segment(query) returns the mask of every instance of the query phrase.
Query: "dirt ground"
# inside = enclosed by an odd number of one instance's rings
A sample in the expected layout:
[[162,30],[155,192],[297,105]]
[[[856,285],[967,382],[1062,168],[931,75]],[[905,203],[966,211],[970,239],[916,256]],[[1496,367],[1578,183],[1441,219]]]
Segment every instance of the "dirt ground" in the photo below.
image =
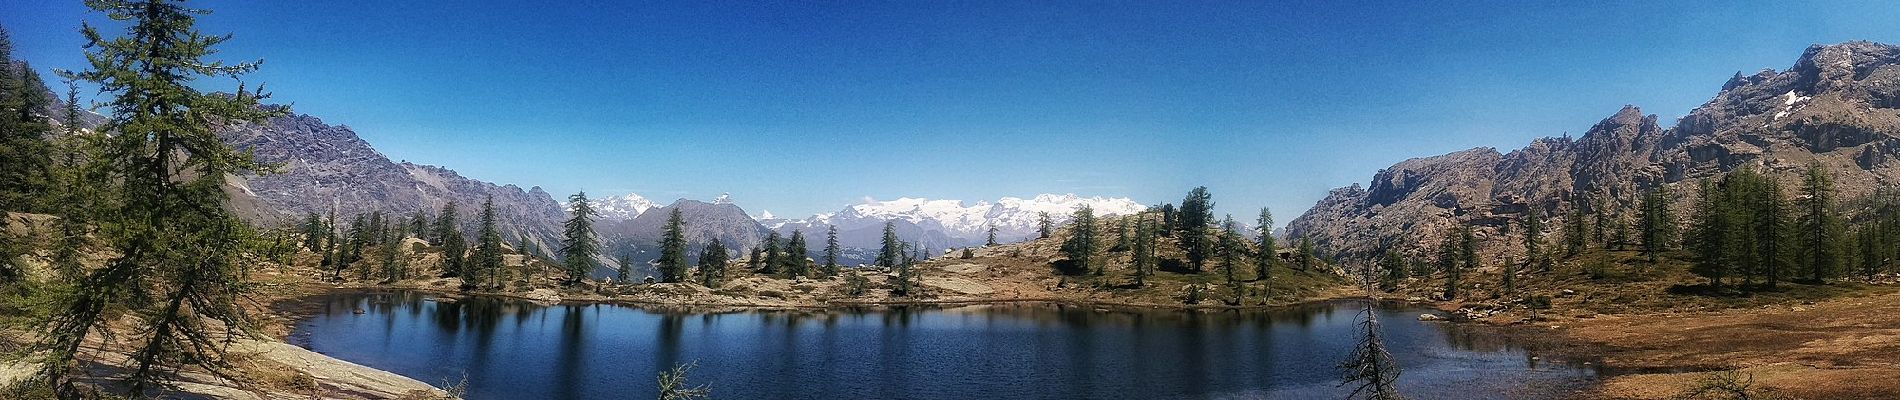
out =
[[[1603,364],[1622,369],[1651,371],[1737,369],[1766,392],[1790,398],[1815,399],[1900,399],[1900,293],[1882,293],[1799,304],[1708,312],[1605,316],[1571,321],[1565,332],[1577,341],[1603,345]],[[1703,372],[1628,373],[1610,377],[1592,398],[1623,399],[1669,399],[1710,374]]]

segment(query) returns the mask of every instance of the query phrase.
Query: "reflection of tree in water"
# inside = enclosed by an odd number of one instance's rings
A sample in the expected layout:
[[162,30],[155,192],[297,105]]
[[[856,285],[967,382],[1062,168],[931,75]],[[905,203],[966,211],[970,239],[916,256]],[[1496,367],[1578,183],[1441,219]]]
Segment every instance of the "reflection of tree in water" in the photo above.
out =
[[[576,305],[569,305],[564,307],[562,323],[560,351],[555,373],[557,382],[580,382],[579,370],[584,363],[581,359],[581,351],[584,346],[584,306]],[[556,399],[577,399],[583,397],[579,391],[582,385],[572,384],[557,385]],[[528,314],[521,311],[518,316]],[[523,318],[517,318],[518,322]]]
[[1454,349],[1483,352],[1494,352],[1526,350],[1509,335],[1504,335],[1497,332],[1487,332],[1488,327],[1477,327],[1458,324],[1433,324],[1443,328],[1447,344]]
[[662,370],[680,363],[679,356],[683,331],[684,317],[676,313],[665,313],[660,315],[659,321],[657,325],[658,331],[656,338],[654,370],[646,376],[652,376]]

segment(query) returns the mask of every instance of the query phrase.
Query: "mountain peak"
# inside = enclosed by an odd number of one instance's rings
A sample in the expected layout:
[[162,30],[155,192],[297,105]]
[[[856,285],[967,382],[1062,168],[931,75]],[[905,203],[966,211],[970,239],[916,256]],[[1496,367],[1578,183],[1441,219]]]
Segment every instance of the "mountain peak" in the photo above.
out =
[[600,198],[589,202],[602,219],[611,220],[630,220],[651,209],[659,207],[657,203],[635,193],[629,193],[623,196]]

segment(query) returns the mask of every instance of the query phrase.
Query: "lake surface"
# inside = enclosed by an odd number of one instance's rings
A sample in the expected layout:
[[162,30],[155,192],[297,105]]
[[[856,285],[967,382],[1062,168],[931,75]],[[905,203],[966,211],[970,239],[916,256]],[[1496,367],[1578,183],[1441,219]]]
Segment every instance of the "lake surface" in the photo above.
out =
[[[1363,303],[1342,301],[1255,312],[1109,311],[1085,307],[1032,304],[818,311],[760,311],[713,313],[606,305],[539,306],[519,301],[483,298],[436,301],[430,294],[392,293],[325,296],[321,311],[298,325],[292,342],[325,354],[436,384],[467,379],[470,399],[575,399],[654,398],[657,371],[684,362],[698,365],[688,376],[693,383],[711,385],[714,399],[970,399],[974,398],[1109,399],[1343,398],[1337,367],[1359,338],[1354,324]],[[1416,321],[1419,310],[1388,306],[1378,311],[1386,344],[1403,368],[1399,387],[1411,399],[1552,397],[1593,382],[1595,371],[1570,364],[1542,361],[1507,340],[1462,326]]]

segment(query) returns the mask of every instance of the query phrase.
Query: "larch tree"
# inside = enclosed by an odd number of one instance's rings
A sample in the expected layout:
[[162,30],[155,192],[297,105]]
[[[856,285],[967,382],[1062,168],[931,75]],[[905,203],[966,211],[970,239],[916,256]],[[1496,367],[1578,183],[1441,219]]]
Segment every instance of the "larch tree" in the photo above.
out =
[[780,244],[782,237],[776,232],[770,232],[767,236],[762,244],[764,257],[760,274],[774,275],[782,271],[784,254]]
[[1388,248],[1384,252],[1378,265],[1380,275],[1379,284],[1380,290],[1388,292],[1397,290],[1399,283],[1407,278],[1408,267],[1402,255],[1395,249]]
[[1208,239],[1208,226],[1213,223],[1212,211],[1214,204],[1206,187],[1196,187],[1186,195],[1178,212],[1174,229],[1179,233],[1180,244],[1189,262],[1190,267],[1197,273],[1203,271],[1207,259],[1213,255],[1215,245]]
[[903,244],[899,239],[896,233],[894,222],[886,220],[882,232],[880,251],[875,261],[878,266],[885,268],[894,268],[903,261]]
[[1257,253],[1255,260],[1256,279],[1263,281],[1270,281],[1272,264],[1278,256],[1275,240],[1272,233],[1274,220],[1269,208],[1262,207],[1256,222],[1256,227],[1258,236]]
[[673,208],[665,225],[661,242],[661,254],[659,262],[659,268],[662,282],[679,282],[685,279],[688,268],[687,253],[687,244],[685,236],[683,216],[679,208]]
[[1521,222],[1524,233],[1524,245],[1527,262],[1534,263],[1536,257],[1542,252],[1544,224],[1542,220],[1543,216],[1541,208],[1533,205],[1527,208]]
[[48,107],[45,94],[49,91],[31,65],[12,59],[10,38],[4,29],[0,29],[0,207],[8,211],[46,212],[53,210],[52,199],[45,195],[54,191],[52,145],[46,138],[52,131],[49,119],[39,114]]
[[321,251],[323,247],[323,240],[325,236],[325,225],[321,216],[313,212],[309,212],[301,224],[300,232],[304,238],[303,246],[312,252]]
[[1134,286],[1139,287],[1145,286],[1147,276],[1154,270],[1157,264],[1156,252],[1158,229],[1149,218],[1143,216],[1138,219],[1136,227],[1136,239],[1134,244],[1133,269]]
[[[101,241],[113,250],[103,266],[90,271],[56,302],[53,319],[42,335],[43,378],[60,392],[69,394],[80,349],[95,332],[113,336],[131,349],[125,379],[133,396],[145,396],[160,376],[183,365],[199,366],[219,377],[231,377],[224,351],[229,338],[250,336],[252,317],[238,304],[246,289],[241,251],[249,229],[223,205],[229,198],[223,190],[225,176],[268,170],[247,154],[224,144],[213,129],[218,124],[259,121],[288,113],[288,108],[258,104],[269,95],[240,84],[233,94],[201,94],[191,82],[200,77],[239,77],[258,68],[256,62],[229,64],[208,59],[230,35],[205,35],[194,27],[197,17],[207,12],[164,0],[129,1],[95,0],[85,4],[124,26],[123,36],[110,38],[90,22],[80,28],[86,42],[88,69],[68,76],[98,85],[100,92],[111,96],[109,119],[101,130],[112,132],[86,160],[106,175],[92,183],[105,186],[100,195],[112,197],[98,215]],[[127,314],[136,316],[125,329],[111,322]]]
[[1317,260],[1316,250],[1310,236],[1302,236],[1297,247],[1296,264],[1299,270],[1303,272],[1309,271],[1316,266]]
[[453,201],[449,201],[440,210],[437,218],[434,222],[432,233],[428,236],[428,240],[432,243],[438,245],[443,245],[452,236],[461,236],[461,229],[458,224],[457,207],[457,203]]
[[785,249],[785,253],[780,260],[782,265],[781,269],[790,277],[809,276],[808,260],[809,248],[801,230],[794,229]]
[[1229,214],[1220,224],[1221,229],[1217,232],[1218,238],[1217,246],[1223,274],[1229,286],[1237,286],[1239,282],[1238,271],[1241,267],[1241,257],[1247,251],[1245,243],[1240,237],[1237,224]]
[[1061,246],[1061,250],[1069,261],[1073,269],[1059,272],[1066,274],[1072,274],[1089,272],[1095,270],[1095,255],[1099,249],[1099,244],[1097,222],[1091,207],[1085,204],[1078,208],[1071,216],[1069,235]]
[[477,245],[474,251],[474,273],[467,274],[475,278],[468,281],[477,288],[493,290],[501,288],[504,282],[503,270],[504,258],[503,241],[491,197],[484,201],[479,217],[479,225]]
[[725,270],[729,260],[726,247],[715,237],[702,250],[699,256],[698,266],[701,284],[708,287],[717,288],[726,276]]
[[1576,257],[1589,247],[1589,224],[1583,209],[1583,204],[1573,204],[1570,211],[1564,219],[1563,229],[1564,233],[1564,253],[1566,257]]
[[1799,246],[1805,266],[1807,281],[1824,283],[1838,266],[1840,257],[1836,247],[1840,239],[1838,218],[1833,214],[1834,191],[1831,177],[1823,166],[1818,161],[1810,163],[1803,176],[1801,195],[1798,201],[1801,214],[1798,218]]
[[1643,196],[1640,208],[1641,216],[1639,220],[1642,252],[1651,264],[1658,261],[1661,253],[1668,250],[1675,237],[1676,221],[1667,204],[1668,195],[1666,189],[1658,187],[1648,190]]
[[634,273],[632,269],[635,262],[630,254],[623,253],[615,258],[615,263],[617,266],[616,275],[616,281],[623,283],[628,282],[632,279]]
[[569,219],[563,224],[564,232],[562,244],[562,262],[566,276],[566,284],[571,285],[578,283],[599,267],[596,259],[600,250],[599,240],[593,226],[593,220],[599,214],[594,210],[583,190],[569,197]]
[[841,247],[837,237],[838,232],[835,225],[830,225],[827,230],[826,239],[826,246],[824,250],[824,261],[822,273],[824,277],[828,278],[835,277],[839,271],[839,266],[838,261],[841,255]]
[[1050,215],[1046,212],[1039,212],[1038,217],[1038,237],[1042,239],[1046,239],[1052,236],[1054,227],[1054,225]]

